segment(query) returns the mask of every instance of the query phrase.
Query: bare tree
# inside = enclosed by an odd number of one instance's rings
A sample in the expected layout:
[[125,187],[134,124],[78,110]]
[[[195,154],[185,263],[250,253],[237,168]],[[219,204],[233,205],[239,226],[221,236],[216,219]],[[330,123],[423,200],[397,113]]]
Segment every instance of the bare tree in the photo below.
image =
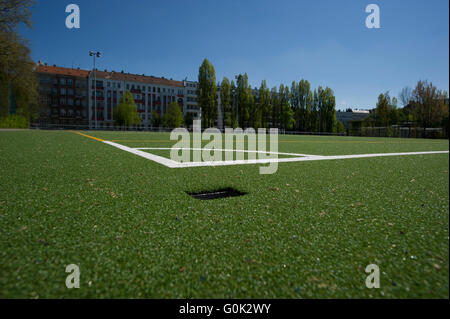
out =
[[401,90],[401,91],[399,95],[400,102],[401,102],[403,106],[409,105],[411,101],[413,96],[411,87],[407,86]]

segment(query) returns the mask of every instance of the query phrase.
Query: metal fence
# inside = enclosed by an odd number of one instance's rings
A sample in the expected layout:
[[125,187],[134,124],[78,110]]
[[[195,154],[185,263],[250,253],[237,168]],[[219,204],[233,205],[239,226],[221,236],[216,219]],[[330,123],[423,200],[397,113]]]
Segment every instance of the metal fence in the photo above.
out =
[[441,128],[432,128],[410,127],[390,126],[392,127],[363,127],[356,130],[349,130],[349,135],[354,136],[379,137],[408,138],[422,138],[443,139],[448,138],[448,133],[445,129]]
[[[354,129],[349,129],[345,132],[340,133],[320,132],[312,132],[294,131],[279,129],[277,133],[284,135],[306,135],[329,136],[352,136],[375,137],[411,138],[435,138],[443,139],[448,138],[448,132],[442,128],[431,128],[409,127],[391,126],[393,127],[365,127]],[[65,130],[118,131],[158,132],[171,132],[172,128],[162,127],[146,127],[141,125],[135,126],[108,126],[96,128],[87,125],[51,124],[33,123],[30,126],[31,129],[54,130]],[[192,127],[186,127],[188,131],[192,132]],[[218,129],[223,133],[226,131],[223,129]]]

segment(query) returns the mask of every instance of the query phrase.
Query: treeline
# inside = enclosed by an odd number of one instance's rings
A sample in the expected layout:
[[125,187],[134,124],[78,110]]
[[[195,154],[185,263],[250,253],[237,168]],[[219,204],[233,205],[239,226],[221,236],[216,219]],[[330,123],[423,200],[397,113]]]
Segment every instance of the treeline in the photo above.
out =
[[[379,95],[376,107],[371,113],[368,118],[360,123],[353,123],[353,126],[360,126],[364,128],[371,127],[390,127],[398,125],[407,125],[411,127],[418,127],[424,130],[427,128],[443,128],[448,137],[449,119],[449,105],[447,92],[439,89],[427,81],[418,81],[416,88],[405,87],[400,93],[398,98],[390,96],[389,92],[383,93]],[[403,105],[402,109],[398,107],[399,99]]]
[[0,3],[0,126],[5,127],[28,127],[30,120],[35,119],[39,116],[38,105],[38,82],[35,73],[33,72],[34,64],[30,55],[30,50],[26,41],[18,35],[17,29],[19,24],[23,23],[31,27],[31,13],[30,8],[33,2],[32,0],[1,0]]
[[219,104],[223,123],[216,124],[226,127],[278,128],[288,130],[315,132],[343,132],[344,128],[341,122],[336,122],[336,103],[334,92],[328,87],[324,88],[320,86],[312,91],[309,81],[303,79],[298,82],[293,81],[290,87],[282,84],[278,87],[269,88],[264,79],[259,88],[253,89],[248,83],[247,73],[236,76],[236,82],[225,77],[220,83],[216,84],[215,70],[211,63],[205,59],[199,69],[198,87],[198,103],[202,110],[202,125],[206,127],[214,126],[218,117],[218,106]]

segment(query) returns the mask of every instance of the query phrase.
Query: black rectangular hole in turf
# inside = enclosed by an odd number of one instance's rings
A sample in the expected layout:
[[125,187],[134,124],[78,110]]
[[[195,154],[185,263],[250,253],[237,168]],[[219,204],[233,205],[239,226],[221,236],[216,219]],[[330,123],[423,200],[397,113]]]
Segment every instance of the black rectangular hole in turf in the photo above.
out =
[[231,188],[224,188],[222,189],[193,193],[188,193],[191,197],[202,200],[209,200],[221,198],[232,197],[242,196],[248,193],[241,192],[235,189]]

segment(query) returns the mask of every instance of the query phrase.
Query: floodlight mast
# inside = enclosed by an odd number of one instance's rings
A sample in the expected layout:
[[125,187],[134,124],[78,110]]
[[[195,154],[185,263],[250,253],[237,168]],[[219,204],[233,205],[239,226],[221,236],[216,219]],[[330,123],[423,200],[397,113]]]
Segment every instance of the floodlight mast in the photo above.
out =
[[239,98],[237,92],[238,94],[238,83],[240,76],[241,75],[235,75],[236,83],[236,90],[235,94],[236,98],[236,109],[237,127],[239,127]]
[[94,85],[94,109],[95,125],[95,129],[97,129],[97,109],[96,90],[96,57],[99,58],[101,57],[101,52],[97,51],[98,52],[90,51],[89,50],[89,55],[92,56],[93,56],[93,61]]

